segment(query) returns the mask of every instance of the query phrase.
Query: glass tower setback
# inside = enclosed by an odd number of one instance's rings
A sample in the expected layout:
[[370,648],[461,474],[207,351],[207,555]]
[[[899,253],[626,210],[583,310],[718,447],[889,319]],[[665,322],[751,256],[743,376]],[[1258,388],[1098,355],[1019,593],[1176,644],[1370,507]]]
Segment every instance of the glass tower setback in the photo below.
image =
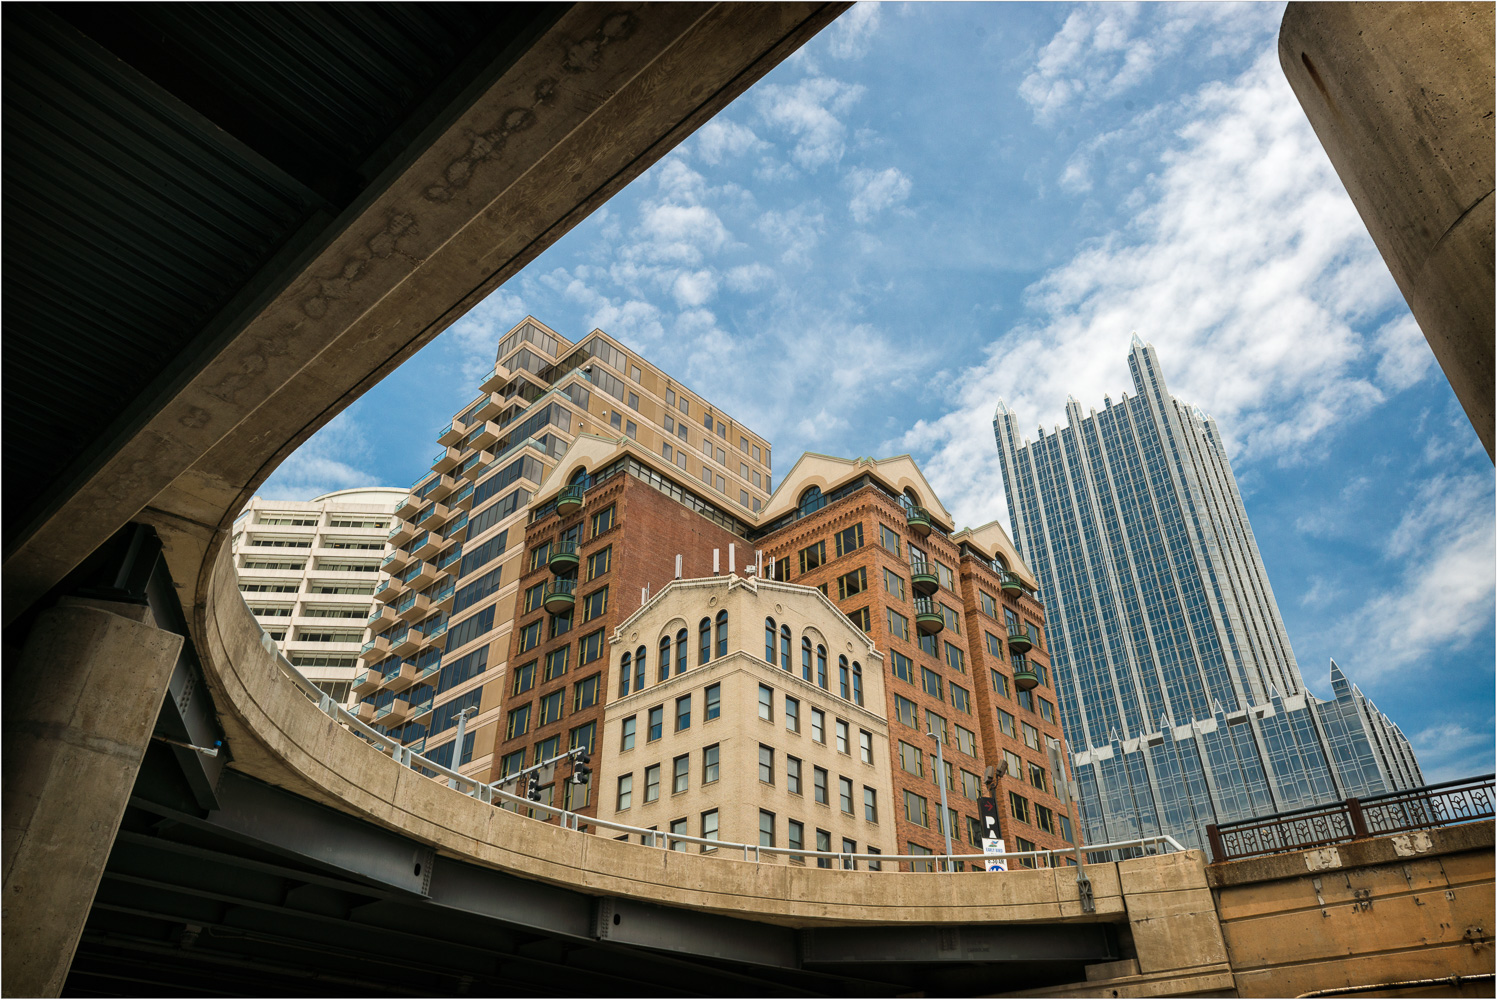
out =
[[1291,647],[1215,420],[1169,395],[1154,349],[1135,338],[1128,358],[1136,394],[1084,415],[1075,398],[1066,403],[1068,426],[1031,442],[1020,438],[1015,415],[1000,401],[994,423],[1016,545],[1043,585],[1053,670],[1080,791],[1086,838],[1092,844],[1164,831],[1189,846],[1204,846],[1206,825],[1423,784],[1417,763],[1405,736],[1331,663],[1334,700],[1322,702],[1307,691]]

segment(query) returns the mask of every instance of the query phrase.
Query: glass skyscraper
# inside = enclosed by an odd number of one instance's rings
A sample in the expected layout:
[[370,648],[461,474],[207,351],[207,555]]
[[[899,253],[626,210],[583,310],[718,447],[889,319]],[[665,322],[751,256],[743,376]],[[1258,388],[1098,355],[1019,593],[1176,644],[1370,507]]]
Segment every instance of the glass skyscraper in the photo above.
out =
[[1017,419],[1000,400],[994,422],[1016,545],[1042,583],[1052,666],[1079,790],[1087,842],[1096,843],[1166,832],[1188,846],[1205,846],[1205,826],[1423,784],[1419,767],[1405,736],[1331,663],[1333,700],[1321,701],[1305,689],[1215,420],[1169,395],[1153,348],[1134,338],[1129,361],[1136,394],[1084,416],[1074,397],[1067,402],[1068,426],[1030,442],[1020,438]]

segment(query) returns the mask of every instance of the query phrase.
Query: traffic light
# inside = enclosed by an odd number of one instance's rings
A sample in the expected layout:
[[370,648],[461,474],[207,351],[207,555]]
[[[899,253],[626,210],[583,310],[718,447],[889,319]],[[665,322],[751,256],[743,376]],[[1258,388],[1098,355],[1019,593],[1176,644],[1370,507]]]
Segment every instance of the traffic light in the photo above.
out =
[[571,779],[574,784],[583,784],[588,782],[591,776],[590,755],[585,751],[575,757]]
[[533,772],[528,776],[526,796],[532,801],[541,801],[540,782],[538,773]]

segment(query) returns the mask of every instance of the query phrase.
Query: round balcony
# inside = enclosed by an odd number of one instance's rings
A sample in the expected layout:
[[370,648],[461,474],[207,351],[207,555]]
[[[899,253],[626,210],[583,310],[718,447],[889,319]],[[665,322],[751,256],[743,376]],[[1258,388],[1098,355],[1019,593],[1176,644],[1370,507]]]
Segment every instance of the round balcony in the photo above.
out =
[[575,591],[576,580],[568,578],[559,578],[551,581],[546,585],[543,602],[546,611],[554,615],[565,614],[573,608],[575,603]]
[[915,600],[915,620],[918,631],[923,635],[934,635],[942,631],[945,626],[945,619],[939,607],[930,598],[920,598]]
[[1022,691],[1028,691],[1038,686],[1039,682],[1038,674],[1030,663],[1026,661],[1020,665],[1016,666],[1013,673],[1013,679],[1016,688]]
[[1022,595],[1024,590],[1023,585],[1019,578],[1013,572],[1004,572],[1001,585],[1004,595],[1012,597],[1018,597]]
[[1011,652],[1022,654],[1027,652],[1032,648],[1033,644],[1029,635],[1024,629],[1011,627],[1008,636],[1008,644]]
[[563,540],[552,545],[548,560],[548,567],[554,573],[561,575],[575,571],[579,562],[577,541]]
[[563,517],[571,515],[580,509],[583,505],[585,488],[583,484],[578,483],[563,487],[558,495],[555,508],[557,514]]
[[931,523],[929,515],[925,508],[917,505],[912,505],[906,509],[907,525],[911,532],[922,538],[929,536],[931,529]]
[[914,593],[920,596],[929,596],[935,593],[939,588],[939,580],[933,569],[928,562],[921,560],[912,560],[910,564],[911,568],[911,586]]

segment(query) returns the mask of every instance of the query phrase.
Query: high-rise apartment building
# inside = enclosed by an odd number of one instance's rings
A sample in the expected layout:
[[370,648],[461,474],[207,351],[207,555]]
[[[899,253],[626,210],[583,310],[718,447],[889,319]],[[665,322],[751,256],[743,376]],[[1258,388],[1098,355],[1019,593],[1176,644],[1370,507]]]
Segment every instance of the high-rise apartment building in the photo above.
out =
[[[503,727],[489,780],[499,781],[576,745],[596,749],[597,788],[547,781],[541,800],[600,817],[622,816],[620,781],[628,784],[629,814],[681,825],[695,837],[706,812],[720,825],[740,803],[711,805],[689,778],[706,767],[703,727],[647,753],[622,754],[625,745],[647,749],[682,697],[706,704],[717,660],[748,645],[743,628],[760,628],[765,674],[717,693],[723,738],[710,741],[722,764],[799,769],[794,791],[777,777],[759,796],[764,843],[846,842],[909,854],[945,854],[940,782],[944,782],[953,850],[976,853],[982,838],[979,798],[991,793],[1000,805],[1000,829],[1010,850],[1063,849],[1071,839],[1070,808],[1050,784],[1046,739],[1059,739],[1060,727],[1044,645],[1044,610],[1034,596],[1034,582],[1000,526],[958,531],[911,459],[801,458],[759,513],[735,511],[631,440],[579,436],[532,498],[502,712]],[[708,603],[656,623],[654,614],[632,618],[667,586],[693,596],[723,576],[761,581],[751,624],[742,609],[723,618],[726,635],[718,634],[719,607]],[[663,796],[653,777],[682,767],[691,801],[634,809],[634,787]],[[879,818],[876,831],[841,824],[842,792],[859,797],[866,785]],[[816,624],[806,601],[824,598],[842,621]],[[795,728],[758,723],[783,718],[785,698],[794,699]],[[880,759],[863,770],[864,734]],[[635,716],[632,743],[622,727]]]
[[387,538],[396,504],[406,493],[398,488],[375,487],[336,491],[306,502],[251,500],[234,523],[231,546],[241,592],[252,613],[283,654],[311,680],[339,702],[347,702],[358,668],[361,647],[368,637],[367,623],[375,604],[373,595],[388,547]]
[[1029,443],[1020,436],[1017,417],[999,402],[994,425],[1010,508],[1014,541],[1043,583],[1054,671],[1089,843],[1163,832],[1191,846],[1203,846],[1206,825],[1422,784],[1422,777],[1407,739],[1332,663],[1334,701],[1322,702],[1305,689],[1215,420],[1169,395],[1154,349],[1134,338],[1129,359],[1136,395],[1084,416],[1077,400],[1067,401],[1068,426]]

